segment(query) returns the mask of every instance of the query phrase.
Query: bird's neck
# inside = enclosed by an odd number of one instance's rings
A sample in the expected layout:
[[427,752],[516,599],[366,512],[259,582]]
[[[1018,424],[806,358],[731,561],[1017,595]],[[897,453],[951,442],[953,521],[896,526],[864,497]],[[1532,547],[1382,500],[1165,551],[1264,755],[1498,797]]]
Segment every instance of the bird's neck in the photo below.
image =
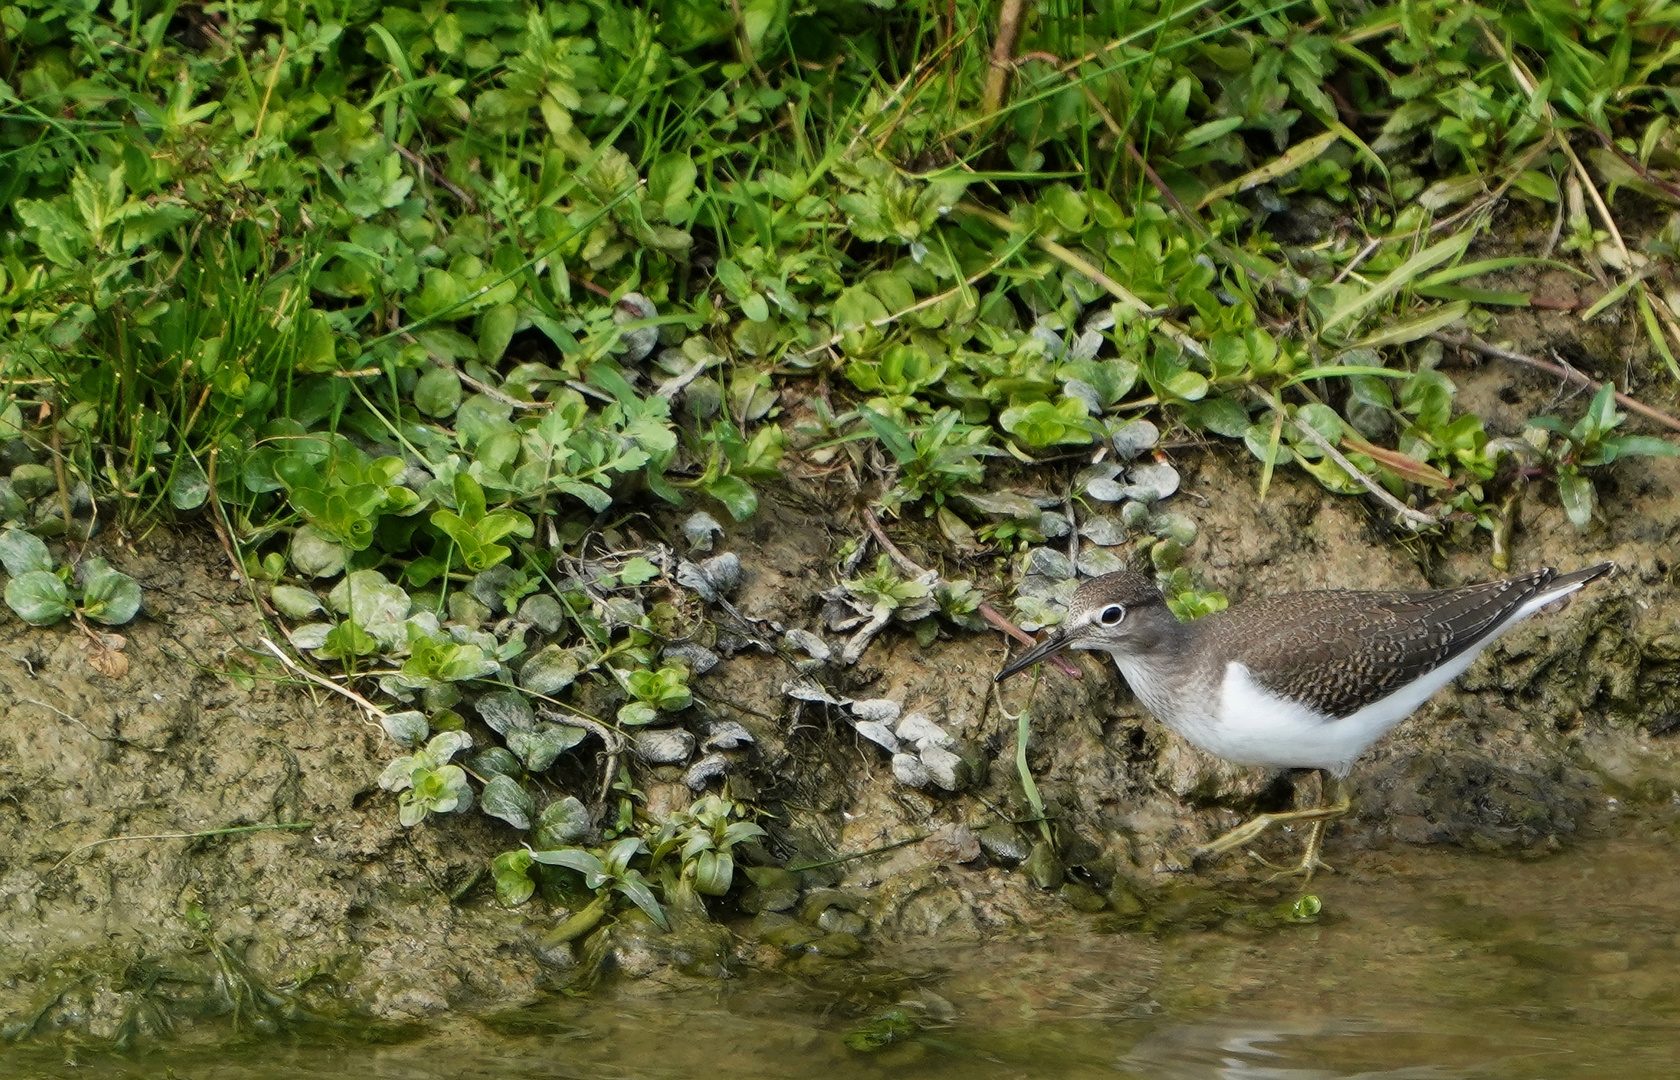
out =
[[1111,654],[1135,696],[1154,717],[1178,729],[1184,719],[1206,707],[1205,695],[1197,686],[1200,680],[1195,666],[1197,627],[1194,623],[1182,623],[1164,608],[1152,618],[1149,635],[1136,635],[1126,650],[1111,650]]

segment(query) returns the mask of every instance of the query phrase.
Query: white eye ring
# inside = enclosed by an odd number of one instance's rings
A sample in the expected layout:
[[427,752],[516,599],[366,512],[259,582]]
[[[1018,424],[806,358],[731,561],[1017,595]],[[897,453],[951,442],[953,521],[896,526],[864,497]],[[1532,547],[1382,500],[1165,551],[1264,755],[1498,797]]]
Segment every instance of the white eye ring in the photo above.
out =
[[1124,619],[1126,611],[1122,605],[1116,604],[1111,604],[1100,611],[1098,619],[1102,626],[1111,627],[1119,625]]

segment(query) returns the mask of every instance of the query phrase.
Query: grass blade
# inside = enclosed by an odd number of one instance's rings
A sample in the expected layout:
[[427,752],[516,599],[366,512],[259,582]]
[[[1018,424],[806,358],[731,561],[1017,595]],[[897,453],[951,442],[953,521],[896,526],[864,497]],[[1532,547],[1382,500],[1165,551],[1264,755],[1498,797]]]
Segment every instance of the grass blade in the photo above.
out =
[[1210,190],[1197,204],[1196,208],[1201,209],[1213,202],[1248,190],[1281,177],[1320,157],[1341,138],[1338,132],[1331,130],[1295,145],[1279,157],[1235,179]]
[[1336,309],[1326,319],[1320,331],[1326,331],[1360,314],[1403,289],[1425,271],[1462,254],[1472,238],[1469,232],[1458,234],[1425,249],[1406,261],[1370,290]]

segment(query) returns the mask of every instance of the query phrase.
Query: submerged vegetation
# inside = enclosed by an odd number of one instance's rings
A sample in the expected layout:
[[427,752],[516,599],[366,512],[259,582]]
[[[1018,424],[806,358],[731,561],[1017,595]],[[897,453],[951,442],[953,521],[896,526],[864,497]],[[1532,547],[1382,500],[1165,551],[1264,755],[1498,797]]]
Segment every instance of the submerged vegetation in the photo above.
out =
[[[697,632],[713,614],[727,619],[740,563],[712,552],[720,514],[744,520],[783,470],[826,476],[903,522],[927,522],[955,553],[1016,556],[1020,574],[1069,579],[1079,569],[1042,544],[1078,525],[1152,560],[1181,616],[1222,606],[1179,561],[1195,527],[1157,505],[1179,487],[1161,441],[1233,440],[1259,461],[1262,493],[1276,469],[1298,469],[1440,544],[1499,544],[1528,480],[1550,479],[1575,525],[1593,527],[1596,474],[1621,457],[1676,453],[1673,441],[1625,432],[1615,387],[1672,400],[1678,382],[1680,6],[1669,3],[1069,2],[735,2],[167,3],[20,0],[0,7],[0,445],[0,510],[16,528],[78,544],[97,528],[135,536],[165,512],[207,518],[299,658],[272,647],[291,671],[341,673],[402,750],[380,778],[405,826],[478,808],[524,841],[493,862],[496,895],[516,906],[543,888],[575,909],[552,941],[583,936],[617,905],[655,921],[741,886],[736,862],[773,863],[753,800],[729,790],[727,754],[751,735],[714,717],[699,740],[691,677],[717,661]],[[1500,309],[1565,305],[1536,291],[1541,271],[1571,275],[1594,297],[1578,314],[1637,325],[1644,349],[1612,367],[1590,404],[1533,419],[1520,437],[1491,437],[1441,366],[1448,350],[1486,347]],[[872,634],[897,621],[923,639],[982,624],[979,589],[882,558],[838,570],[833,598]],[[132,618],[139,590],[95,559],[79,563],[79,597],[44,547],[6,532],[7,603],[29,620]],[[632,762],[682,765],[697,802],[661,822],[644,811]],[[961,772],[940,732],[907,757],[925,782]],[[1019,603],[1029,627],[1059,618],[1053,589]],[[659,500],[684,508],[672,542],[646,514]],[[1490,233],[1494,222],[1534,222],[1532,243]],[[795,663],[804,678],[830,657],[819,639]]]

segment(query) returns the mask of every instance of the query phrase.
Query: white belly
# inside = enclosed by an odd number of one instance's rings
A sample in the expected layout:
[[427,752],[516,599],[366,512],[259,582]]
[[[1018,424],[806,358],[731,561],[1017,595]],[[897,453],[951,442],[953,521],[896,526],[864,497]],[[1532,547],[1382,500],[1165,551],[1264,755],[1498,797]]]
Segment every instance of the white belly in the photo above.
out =
[[1476,647],[1416,681],[1346,717],[1337,719],[1273,694],[1255,681],[1247,668],[1239,663],[1229,663],[1219,694],[1216,717],[1180,733],[1206,751],[1239,764],[1285,768],[1319,768],[1344,777],[1361,754],[1471,665],[1482,649]]

